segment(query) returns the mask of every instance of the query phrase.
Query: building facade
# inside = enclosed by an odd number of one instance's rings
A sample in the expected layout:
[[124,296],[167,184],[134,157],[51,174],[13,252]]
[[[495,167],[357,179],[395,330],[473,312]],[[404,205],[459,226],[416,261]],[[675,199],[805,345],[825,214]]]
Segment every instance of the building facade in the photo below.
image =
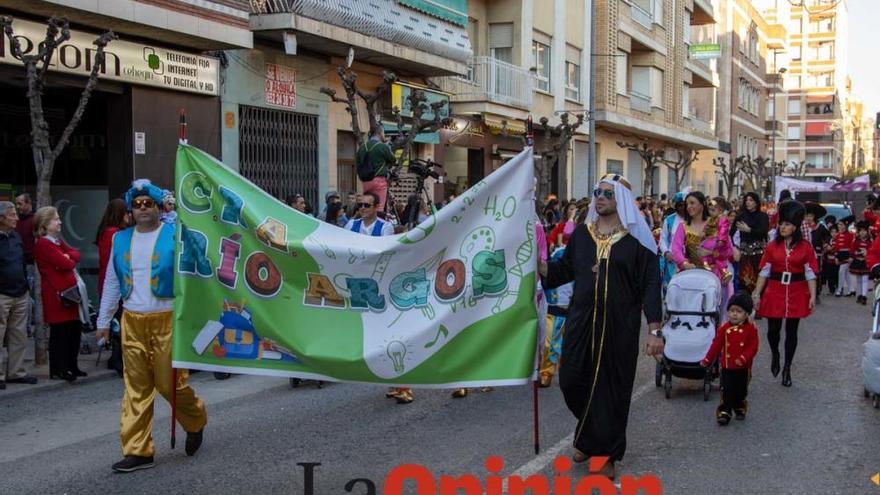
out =
[[[178,143],[179,110],[185,109],[189,124],[187,133],[191,143],[215,155],[220,154],[220,88],[223,68],[219,50],[252,47],[253,40],[243,2],[164,0],[115,0],[111,3],[80,0],[0,0],[0,14],[13,17],[13,29],[26,52],[45,39],[47,20],[54,15],[68,18],[71,37],[60,46],[48,71],[42,102],[53,139],[57,139],[72,117],[95,60],[94,39],[110,28],[119,36],[106,47],[106,60],[82,119],[63,152],[57,158],[52,179],[52,197],[64,221],[64,238],[83,253],[79,269],[94,296],[99,257],[93,240],[108,198],[120,196],[134,178],[147,177],[163,188],[173,189],[175,156]],[[30,121],[24,67],[11,53],[6,35],[0,41],[0,106],[6,118],[0,120],[0,164],[0,182],[19,192],[35,192],[37,179],[31,150]]]
[[[695,150],[714,150],[719,144],[714,133],[714,103],[719,81],[714,61],[697,56],[692,48],[691,33],[703,29],[708,42],[717,20],[715,8],[709,0],[680,1],[666,0],[612,0],[597,3],[598,30],[595,62],[597,66],[597,120],[598,166],[600,173],[621,173],[629,178],[637,195],[657,195],[671,193],[689,182],[703,188],[714,182],[712,173],[705,171],[695,178],[693,171],[682,177],[680,186],[675,184],[674,173],[661,162],[648,174],[645,162],[638,152],[620,147],[617,143],[644,144],[660,153],[663,159],[673,161]],[[691,105],[691,101],[704,101],[705,106]]]
[[845,94],[847,59],[847,1],[806,0],[803,5],[792,5],[786,0],[767,0],[764,14],[769,23],[778,23],[786,27],[788,40],[787,69],[784,82],[787,93],[784,106],[778,109],[785,124],[785,162],[790,165],[806,162],[806,177],[820,182],[832,177],[839,178],[844,174],[845,108]]
[[[442,132],[438,153],[455,183],[462,187],[495,169],[523,149],[527,118],[531,116],[535,124],[537,161],[541,162],[540,152],[552,141],[537,123],[543,118],[548,119],[547,126],[559,125],[561,113],[584,116],[588,99],[589,77],[589,52],[590,0],[469,0],[468,5],[468,31],[474,55],[465,77],[436,78],[435,82],[451,95],[456,122],[454,128]],[[587,121],[577,131],[564,158],[549,164],[549,191],[563,198],[588,196],[595,168],[588,166]]]

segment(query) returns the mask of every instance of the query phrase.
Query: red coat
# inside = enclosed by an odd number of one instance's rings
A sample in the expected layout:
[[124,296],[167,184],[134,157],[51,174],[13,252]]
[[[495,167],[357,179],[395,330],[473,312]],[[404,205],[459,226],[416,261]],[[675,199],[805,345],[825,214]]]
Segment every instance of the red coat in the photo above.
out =
[[857,237],[855,237],[850,247],[851,262],[850,263],[850,273],[858,275],[863,275],[869,273],[869,266],[867,263],[867,254],[872,242],[870,238],[863,240]]
[[101,234],[97,244],[98,248],[99,258],[98,293],[100,298],[102,294],[106,271],[110,260],[113,235],[120,229],[111,226],[106,228]]
[[[708,367],[720,354],[720,364],[723,369],[750,369],[754,358],[757,354],[759,337],[755,325],[747,321],[741,325],[735,326],[727,322],[720,326],[706,355],[701,364]],[[738,358],[743,365],[735,363]]]
[[[835,235],[832,241],[832,250],[836,256],[841,253],[850,253],[850,248],[854,239],[854,235],[846,230]],[[840,262],[845,264],[850,256],[847,256]]]
[[875,265],[880,265],[880,237],[877,237],[870,246],[867,253],[867,265],[869,272]]
[[[786,286],[779,280],[774,280],[768,276],[766,287],[761,298],[757,314],[762,317],[769,318],[805,318],[811,314],[809,288],[806,280],[792,281]],[[768,243],[759,266],[762,272],[769,266],[771,272],[788,272],[795,276],[806,276],[806,270],[808,266],[817,277],[819,273],[818,263],[812,245],[807,241],[803,239],[788,253],[783,242],[772,242]]]
[[45,322],[51,325],[79,319],[79,310],[77,306],[65,307],[61,302],[58,293],[78,283],[73,272],[80,258],[80,253],[62,241],[57,245],[45,236],[36,240],[34,251],[36,265],[39,271],[41,279],[41,295],[43,306],[43,313]]

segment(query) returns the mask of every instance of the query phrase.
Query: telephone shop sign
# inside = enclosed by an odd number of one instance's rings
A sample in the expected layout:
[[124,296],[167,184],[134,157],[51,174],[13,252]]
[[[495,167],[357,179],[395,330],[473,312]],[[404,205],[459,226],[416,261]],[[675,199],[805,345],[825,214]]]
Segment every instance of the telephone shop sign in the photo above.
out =
[[[210,95],[218,95],[219,62],[216,58],[171,50],[151,45],[130,42],[119,39],[110,42],[105,49],[105,64],[99,71],[99,78],[167,89]],[[95,62],[97,48],[93,43],[100,34],[70,30],[70,39],[63,43],[55,53],[51,61],[50,70],[66,73],[88,76]],[[12,26],[24,54],[32,54],[37,46],[45,39],[46,25],[15,18]],[[0,63],[22,65],[21,61],[14,57],[7,37],[3,35],[0,39]]]

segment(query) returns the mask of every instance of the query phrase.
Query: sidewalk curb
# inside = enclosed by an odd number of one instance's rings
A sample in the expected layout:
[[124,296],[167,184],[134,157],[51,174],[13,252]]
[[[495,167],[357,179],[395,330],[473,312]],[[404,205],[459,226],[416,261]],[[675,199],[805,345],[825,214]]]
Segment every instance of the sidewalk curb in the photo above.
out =
[[116,371],[104,368],[88,370],[89,376],[78,378],[74,383],[70,384],[63,380],[50,380],[46,377],[38,376],[39,381],[36,385],[16,384],[7,384],[6,390],[0,390],[0,403],[9,398],[17,398],[26,395],[30,395],[38,393],[42,391],[58,389],[64,387],[75,387],[81,384],[89,384],[93,382],[104,381],[111,377],[115,378],[117,376]]

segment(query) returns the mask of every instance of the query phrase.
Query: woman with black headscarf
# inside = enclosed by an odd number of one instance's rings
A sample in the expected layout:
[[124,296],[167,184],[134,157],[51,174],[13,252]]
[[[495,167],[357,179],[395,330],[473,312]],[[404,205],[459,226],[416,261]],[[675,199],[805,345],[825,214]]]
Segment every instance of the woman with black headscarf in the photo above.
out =
[[758,278],[760,262],[767,242],[769,227],[769,219],[766,213],[762,212],[760,208],[760,198],[755,192],[749,192],[744,195],[741,209],[731,230],[731,236],[740,231],[740,241],[739,248],[741,255],[738,274],[740,288],[752,293]]

